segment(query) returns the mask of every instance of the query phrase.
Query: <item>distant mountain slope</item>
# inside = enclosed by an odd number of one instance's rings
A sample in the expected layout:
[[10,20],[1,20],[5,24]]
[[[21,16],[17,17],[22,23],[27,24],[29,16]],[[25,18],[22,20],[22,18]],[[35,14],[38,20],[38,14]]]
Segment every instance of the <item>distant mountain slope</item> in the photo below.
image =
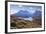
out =
[[37,11],[37,9],[33,15],[34,16],[41,16],[42,14],[42,12],[41,11]]
[[21,10],[17,13],[12,15],[19,17],[21,17],[28,18],[32,16],[27,10],[23,11],[24,10]]

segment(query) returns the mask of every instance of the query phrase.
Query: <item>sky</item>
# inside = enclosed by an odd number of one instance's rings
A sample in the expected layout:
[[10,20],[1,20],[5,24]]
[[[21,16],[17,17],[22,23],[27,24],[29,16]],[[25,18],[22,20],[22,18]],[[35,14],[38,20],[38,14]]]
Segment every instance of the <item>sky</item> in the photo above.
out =
[[40,10],[41,12],[42,8],[41,6],[37,6],[27,5],[19,5],[11,4],[10,7],[10,14],[13,14],[19,12],[19,10],[25,10],[23,11],[27,10],[28,12],[32,14],[37,10],[39,11]]

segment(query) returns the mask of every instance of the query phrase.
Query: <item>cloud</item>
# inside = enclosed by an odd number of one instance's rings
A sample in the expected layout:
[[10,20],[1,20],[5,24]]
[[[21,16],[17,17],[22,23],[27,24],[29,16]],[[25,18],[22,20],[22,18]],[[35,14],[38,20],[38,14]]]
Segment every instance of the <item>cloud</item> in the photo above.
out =
[[17,5],[11,4],[10,7],[10,14],[13,14],[19,12],[19,10],[26,10],[30,13],[33,14],[36,10],[40,10],[41,12],[41,6],[30,6],[29,8],[29,6]]

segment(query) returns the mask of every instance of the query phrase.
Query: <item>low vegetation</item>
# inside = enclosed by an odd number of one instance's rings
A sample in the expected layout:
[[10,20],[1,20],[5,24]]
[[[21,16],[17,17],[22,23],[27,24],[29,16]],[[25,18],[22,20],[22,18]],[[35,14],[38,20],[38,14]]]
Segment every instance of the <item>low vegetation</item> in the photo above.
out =
[[31,18],[33,18],[33,20],[32,21],[21,19],[17,18],[19,17],[14,16],[10,16],[10,17],[11,29],[16,29],[27,28],[37,28],[41,27],[42,23],[41,25],[41,17],[36,16]]

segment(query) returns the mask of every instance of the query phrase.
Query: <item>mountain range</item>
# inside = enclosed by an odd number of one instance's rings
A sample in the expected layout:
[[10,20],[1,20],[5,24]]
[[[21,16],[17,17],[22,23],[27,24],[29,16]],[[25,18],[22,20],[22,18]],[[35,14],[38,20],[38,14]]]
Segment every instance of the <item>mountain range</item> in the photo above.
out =
[[13,15],[19,17],[28,18],[34,16],[41,16],[41,11],[37,11],[37,10],[32,14],[27,11],[28,10],[23,11],[25,10],[21,10],[17,13],[11,15]]

